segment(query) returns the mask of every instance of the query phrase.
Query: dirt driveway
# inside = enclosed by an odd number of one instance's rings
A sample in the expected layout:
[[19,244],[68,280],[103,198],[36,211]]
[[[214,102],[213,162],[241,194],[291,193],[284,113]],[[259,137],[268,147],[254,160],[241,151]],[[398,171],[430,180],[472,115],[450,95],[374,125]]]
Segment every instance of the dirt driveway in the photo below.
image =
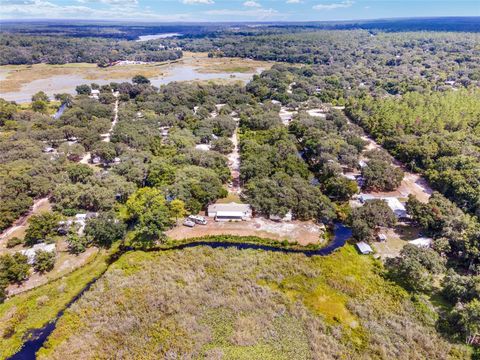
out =
[[281,241],[286,240],[290,242],[297,242],[302,245],[315,244],[319,244],[325,241],[322,236],[322,231],[319,225],[312,222],[291,221],[289,222],[277,222],[259,217],[248,221],[236,222],[217,222],[210,218],[208,220],[208,224],[204,225],[196,225],[193,229],[180,225],[167,232],[167,236],[173,239],[183,239],[213,235],[257,236],[257,237],[273,239]]

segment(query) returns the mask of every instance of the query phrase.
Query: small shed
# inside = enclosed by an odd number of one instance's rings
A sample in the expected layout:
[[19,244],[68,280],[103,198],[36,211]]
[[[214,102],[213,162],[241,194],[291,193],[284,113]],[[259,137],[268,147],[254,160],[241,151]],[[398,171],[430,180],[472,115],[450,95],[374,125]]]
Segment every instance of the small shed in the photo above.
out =
[[370,245],[365,242],[360,242],[356,244],[357,248],[361,254],[365,255],[373,253],[373,250]]
[[381,242],[383,242],[387,240],[387,235],[383,233],[379,233],[377,236],[378,240]]

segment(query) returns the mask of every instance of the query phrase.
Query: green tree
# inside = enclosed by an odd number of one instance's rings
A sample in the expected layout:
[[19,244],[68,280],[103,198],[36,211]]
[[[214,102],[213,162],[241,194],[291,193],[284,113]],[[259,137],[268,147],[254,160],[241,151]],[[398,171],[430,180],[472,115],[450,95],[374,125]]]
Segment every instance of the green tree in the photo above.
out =
[[331,198],[338,201],[346,201],[350,199],[354,194],[358,193],[359,190],[356,181],[352,180],[339,176],[335,176],[326,180],[323,185],[325,189],[325,194]]
[[211,148],[212,150],[220,152],[222,154],[228,154],[232,152],[234,148],[234,145],[230,139],[226,137],[219,137],[219,138],[212,141],[211,144]]
[[72,233],[67,237],[68,249],[71,254],[73,254],[77,255],[81,253],[85,252],[86,249],[88,245],[88,240],[85,238],[87,237],[79,236],[75,233]]
[[52,270],[53,270],[55,263],[55,259],[56,257],[55,252],[44,251],[42,250],[37,250],[35,254],[35,257],[33,266],[35,270],[36,271],[42,273],[48,272]]
[[96,217],[88,220],[85,229],[85,235],[90,239],[92,243],[98,246],[108,248],[116,241],[123,238],[125,234],[126,228],[125,224],[123,222],[116,218],[114,214],[109,212],[101,213]]
[[171,215],[175,220],[176,223],[180,217],[181,218],[182,218],[186,216],[187,212],[185,208],[185,203],[181,200],[177,199],[173,199],[169,204],[170,211]]
[[136,75],[132,78],[132,82],[135,84],[150,84],[150,80],[146,77],[142,75]]
[[107,163],[111,163],[117,155],[115,146],[113,143],[109,142],[99,142],[92,151],[92,156],[98,156],[103,162]]
[[353,236],[360,241],[373,241],[375,238],[377,227],[391,227],[395,225],[396,221],[396,216],[385,201],[377,199],[367,201],[363,206],[352,209],[348,222],[352,229]]
[[36,93],[31,97],[32,102],[41,101],[47,103],[49,102],[49,98],[47,94],[45,92],[41,91],[40,91]]
[[445,272],[445,260],[434,251],[430,249],[418,247],[408,243],[401,251],[399,256],[395,258],[391,258],[387,259],[386,266],[389,272],[390,276],[400,283],[409,290],[420,292],[427,292],[432,290],[434,282],[434,275]]
[[393,166],[387,162],[382,160],[373,159],[369,161],[367,166],[362,169],[362,177],[364,181],[364,188],[369,190],[382,191],[393,191],[400,185],[404,175],[403,171],[399,168]]
[[76,91],[78,95],[90,95],[91,93],[91,89],[89,85],[85,84],[84,84],[76,87]]
[[67,172],[70,179],[73,183],[81,182],[82,183],[86,183],[89,178],[94,174],[93,170],[90,166],[83,164],[72,164],[67,167]]
[[61,219],[61,216],[55,213],[51,212],[46,212],[40,214],[31,216],[28,221],[29,226],[28,227],[25,234],[25,243],[30,246],[42,241],[51,241],[56,234],[59,225],[58,224]]
[[155,240],[164,240],[165,236],[164,231],[170,228],[174,223],[172,214],[166,202],[164,194],[160,190],[153,188],[145,187],[138,190],[130,196],[125,205],[127,212],[127,220],[134,225],[135,230],[137,234],[136,239],[141,245],[147,246],[152,245]]
[[12,255],[7,254],[0,256],[0,279],[6,279],[10,283],[20,283],[26,279],[27,279],[29,272],[28,257],[20,253],[16,253]]

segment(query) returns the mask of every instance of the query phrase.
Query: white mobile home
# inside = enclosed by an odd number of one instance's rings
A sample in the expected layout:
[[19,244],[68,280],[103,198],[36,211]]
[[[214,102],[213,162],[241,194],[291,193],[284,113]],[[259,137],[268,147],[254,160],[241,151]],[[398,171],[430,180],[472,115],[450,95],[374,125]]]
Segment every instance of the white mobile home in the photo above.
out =
[[213,218],[217,221],[244,221],[250,219],[252,216],[252,210],[250,204],[241,204],[232,202],[227,204],[213,204],[208,206],[207,212],[208,216]]

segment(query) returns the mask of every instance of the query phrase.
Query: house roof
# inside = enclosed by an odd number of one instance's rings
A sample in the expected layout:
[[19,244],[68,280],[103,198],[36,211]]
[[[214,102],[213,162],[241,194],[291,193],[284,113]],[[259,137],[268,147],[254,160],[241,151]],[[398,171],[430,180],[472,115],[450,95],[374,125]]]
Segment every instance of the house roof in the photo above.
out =
[[406,216],[406,209],[404,205],[395,197],[388,197],[384,196],[384,197],[375,196],[367,194],[361,194],[360,197],[362,201],[374,200],[375,199],[384,200],[390,208],[397,216],[402,216],[400,217]]
[[217,211],[216,214],[217,217],[241,217],[245,216],[245,212],[243,211]]
[[425,237],[421,237],[414,240],[409,241],[409,243],[419,247],[430,247],[432,243],[433,239]]
[[360,242],[356,244],[357,247],[362,254],[367,254],[373,252],[373,250],[370,245],[364,242]]
[[208,206],[208,212],[239,212],[243,212],[243,213],[252,211],[251,210],[251,208],[249,204],[243,204],[231,202],[232,203],[222,204],[213,204]]

